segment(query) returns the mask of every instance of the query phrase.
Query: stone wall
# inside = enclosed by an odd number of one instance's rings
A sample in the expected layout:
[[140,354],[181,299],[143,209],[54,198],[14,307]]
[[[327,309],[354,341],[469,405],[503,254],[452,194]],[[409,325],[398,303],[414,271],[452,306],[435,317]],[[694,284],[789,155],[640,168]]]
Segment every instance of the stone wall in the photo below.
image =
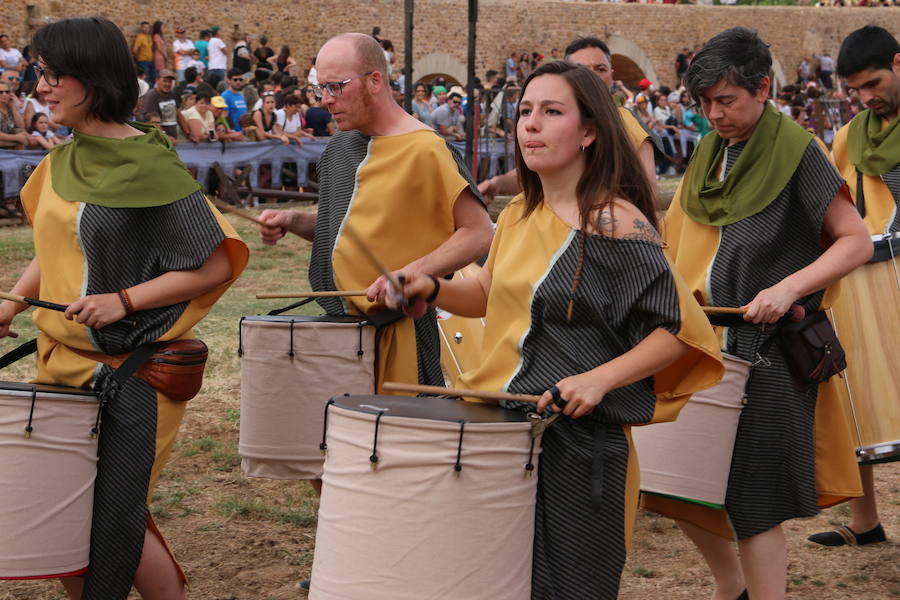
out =
[[[745,7],[673,5],[619,4],[554,0],[481,0],[478,27],[477,73],[481,76],[487,68],[499,68],[511,51],[539,51],[547,55],[552,46],[562,50],[573,37],[592,33],[608,40],[614,53],[626,55],[654,82],[671,84],[674,80],[674,55],[683,47],[695,47],[722,29],[737,25],[756,27],[771,45],[778,76],[781,71],[791,80],[802,55],[827,51],[835,56],[842,38],[851,31],[868,23],[876,23],[900,35],[900,10],[885,8]],[[373,25],[380,25],[383,37],[393,40],[397,53],[397,70],[403,67],[403,0],[281,0],[277,2],[254,0],[54,0],[3,0],[0,4],[0,30],[10,34],[18,48],[24,46],[37,19],[100,14],[120,24],[130,37],[141,20],[162,20],[169,39],[176,24],[184,26],[192,38],[201,29],[217,23],[222,29],[226,43],[235,28],[257,35],[266,33],[276,51],[281,44],[288,44],[299,64],[305,66],[325,39],[342,31],[370,32]],[[440,71],[461,80],[465,77],[468,26],[465,0],[417,0],[415,4],[414,58],[415,78]]]

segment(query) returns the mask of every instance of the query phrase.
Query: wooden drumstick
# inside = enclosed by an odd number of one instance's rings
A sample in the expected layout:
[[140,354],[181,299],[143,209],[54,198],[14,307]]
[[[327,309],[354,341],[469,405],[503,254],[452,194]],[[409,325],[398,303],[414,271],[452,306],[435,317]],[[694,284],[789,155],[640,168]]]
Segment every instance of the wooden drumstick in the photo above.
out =
[[703,312],[706,314],[731,314],[742,315],[746,313],[746,310],[742,308],[720,307],[714,306],[702,306]]
[[448,396],[471,397],[488,400],[521,402],[537,404],[542,396],[534,395],[516,394],[504,392],[497,392],[443,387],[392,382],[385,382],[381,388],[386,391],[396,391]]
[[17,332],[10,330],[8,330],[6,337],[9,337],[14,339],[19,337],[19,335]]
[[253,214],[240,208],[233,206],[215,198],[210,198],[210,201],[219,209],[224,212],[228,212],[261,226],[268,226]]
[[[65,305],[49,302],[10,293],[0,292],[0,299],[7,300],[19,303],[61,312],[65,312],[69,308]],[[117,322],[130,326],[134,326],[136,322],[131,319],[122,319]]]
[[256,299],[279,299],[302,298],[337,297],[349,297],[366,296],[368,290],[355,290],[353,291],[332,291],[285,293],[256,293]]
[[402,286],[386,265],[380,261],[377,257],[365,242],[347,222],[343,227],[343,231],[348,237],[358,248],[372,265],[379,270],[384,277],[390,282],[397,294],[402,293]]

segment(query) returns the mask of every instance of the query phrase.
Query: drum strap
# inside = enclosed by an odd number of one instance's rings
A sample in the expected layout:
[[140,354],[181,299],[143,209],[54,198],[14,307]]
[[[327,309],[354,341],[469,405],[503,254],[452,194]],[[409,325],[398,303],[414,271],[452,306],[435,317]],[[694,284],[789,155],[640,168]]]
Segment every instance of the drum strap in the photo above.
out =
[[856,197],[856,206],[859,213],[862,218],[865,218],[866,213],[865,206],[865,201],[863,183],[863,173],[858,169],[856,169],[857,174]]
[[4,368],[31,354],[36,352],[37,348],[37,340],[36,338],[20,345],[4,355],[0,359],[0,369]]

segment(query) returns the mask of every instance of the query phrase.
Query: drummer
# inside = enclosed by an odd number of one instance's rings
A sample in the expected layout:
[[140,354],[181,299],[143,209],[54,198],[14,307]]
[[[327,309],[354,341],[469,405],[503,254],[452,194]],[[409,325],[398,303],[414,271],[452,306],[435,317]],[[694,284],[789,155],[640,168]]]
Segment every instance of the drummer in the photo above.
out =
[[[352,33],[337,35],[322,46],[316,60],[319,84],[311,86],[342,132],[333,136],[317,165],[319,180],[318,212],[264,210],[259,219],[267,224],[259,229],[263,243],[274,244],[288,232],[313,241],[309,269],[310,284],[314,291],[368,289],[367,297],[325,298],[318,301],[329,315],[383,313],[389,286],[383,275],[369,263],[343,231],[349,224],[387,268],[442,277],[472,262],[487,253],[492,235],[492,225],[476,185],[459,153],[427,126],[405,112],[393,99],[387,73],[388,66],[381,46],[370,36]],[[384,381],[444,386],[436,312],[431,308],[420,319],[404,319],[379,329],[375,390],[380,393]],[[313,487],[321,493],[321,480],[312,480]],[[309,579],[299,584],[308,590]]]
[[[316,60],[319,84],[311,86],[342,131],[333,136],[317,165],[320,192],[317,213],[264,210],[259,219],[268,225],[259,228],[263,242],[273,244],[288,232],[313,241],[309,270],[310,283],[314,291],[368,289],[367,298],[325,298],[318,301],[329,315],[371,314],[383,311],[388,282],[342,231],[349,225],[391,270],[445,276],[483,256],[491,244],[492,224],[461,155],[430,128],[408,114],[392,98],[383,50],[371,36],[351,33],[336,36],[322,46]],[[405,319],[380,330],[377,371],[378,392],[383,380],[443,386],[437,325],[433,309],[420,319]]]
[[[776,323],[797,302],[812,312],[832,300],[824,290],[871,257],[872,244],[839,176],[818,140],[772,108],[768,101],[772,60],[768,45],[750,28],[733,28],[716,35],[696,54],[684,79],[690,95],[700,104],[716,131],[701,140],[666,217],[662,231],[679,271],[685,276],[694,294],[707,305],[745,308],[745,320],[757,324]],[[787,554],[781,523],[792,518],[813,516],[819,509],[817,493],[858,490],[853,449],[845,421],[842,437],[834,433],[823,446],[838,453],[833,461],[814,463],[814,428],[825,409],[840,406],[825,395],[826,383],[802,392],[794,385],[778,343],[771,346],[764,361],[757,356],[768,333],[751,325],[720,331],[722,350],[752,363],[737,432],[723,511],[656,496],[645,496],[643,506],[673,517],[702,552],[716,581],[715,600],[784,598],[786,583]],[[850,481],[831,487],[835,475],[850,475]],[[731,543],[737,538],[740,560]]]
[[[607,88],[611,88],[613,84],[613,71],[610,50],[606,43],[593,35],[574,39],[565,49],[565,60],[571,63],[586,67],[598,76]],[[629,139],[637,153],[647,176],[655,188],[655,169],[654,152],[649,133],[631,111],[623,107],[618,107],[617,111],[622,121]],[[498,194],[514,195],[522,191],[517,175],[517,168],[507,173],[490,178],[479,184],[479,189],[487,200]]]
[[[833,154],[838,168],[848,183],[851,194],[859,209],[865,213],[863,219],[870,235],[875,236],[900,232],[900,117],[900,45],[890,33],[881,27],[870,25],[853,32],[843,41],[838,58],[838,74],[845,79],[850,90],[856,93],[867,108],[837,133],[833,145]],[[808,540],[827,546],[858,545],[882,542],[887,539],[878,515],[874,487],[873,466],[860,466],[864,496],[850,501],[851,517],[849,524],[837,530],[811,535]],[[858,185],[861,180],[865,194],[861,203]],[[884,348],[872,348],[881,353]],[[855,358],[864,362],[865,357]]]
[[587,69],[558,60],[541,66],[525,82],[516,125],[516,164],[525,188],[502,212],[487,262],[477,278],[443,281],[414,272],[407,275],[406,296],[431,301],[456,315],[486,317],[481,366],[460,377],[464,388],[543,395],[538,410],[550,407],[554,389],[566,417],[549,428],[543,435],[536,508],[532,600],[616,599],[637,506],[638,483],[636,459],[630,439],[630,424],[673,419],[692,392],[715,384],[723,372],[714,333],[680,278],[672,272],[657,234],[653,191],[606,87]]
[[[138,100],[137,72],[126,40],[118,26],[103,17],[65,19],[45,25],[34,33],[33,43],[38,62],[37,90],[46,95],[54,121],[73,129],[75,139],[57,147],[40,162],[20,194],[33,229],[35,256],[12,290],[16,294],[69,304],[65,314],[39,308],[32,315],[38,329],[36,382],[76,388],[113,389],[112,368],[85,357],[84,352],[123,355],[150,341],[192,339],[192,330],[247,265],[248,249],[224,218],[212,207],[164,134],[152,126],[128,121]],[[86,577],[66,576],[61,579],[70,597],[85,600],[125,600],[134,584],[144,600],[181,600],[187,597],[186,580],[148,510],[148,499],[173,447],[187,406],[131,376],[103,407],[91,528],[90,564]],[[26,307],[0,302],[0,338],[8,335],[11,321]],[[119,322],[128,314],[134,326]]]

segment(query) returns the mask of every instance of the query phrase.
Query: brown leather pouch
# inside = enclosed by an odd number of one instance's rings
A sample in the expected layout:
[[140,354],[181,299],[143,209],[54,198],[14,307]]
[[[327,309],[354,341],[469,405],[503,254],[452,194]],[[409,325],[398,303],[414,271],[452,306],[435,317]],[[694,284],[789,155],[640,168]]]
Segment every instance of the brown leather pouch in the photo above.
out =
[[[155,350],[133,374],[158,391],[174,401],[187,401],[195,397],[201,388],[205,366],[208,356],[208,348],[205,343],[198,339],[186,339],[155,344]],[[72,348],[77,354],[108,365],[117,370],[132,354],[109,355]]]
[[777,337],[787,365],[796,384],[800,390],[805,391],[837,374],[844,370],[847,366],[845,353],[829,320],[823,310],[808,313],[801,321],[789,321],[782,325]]

